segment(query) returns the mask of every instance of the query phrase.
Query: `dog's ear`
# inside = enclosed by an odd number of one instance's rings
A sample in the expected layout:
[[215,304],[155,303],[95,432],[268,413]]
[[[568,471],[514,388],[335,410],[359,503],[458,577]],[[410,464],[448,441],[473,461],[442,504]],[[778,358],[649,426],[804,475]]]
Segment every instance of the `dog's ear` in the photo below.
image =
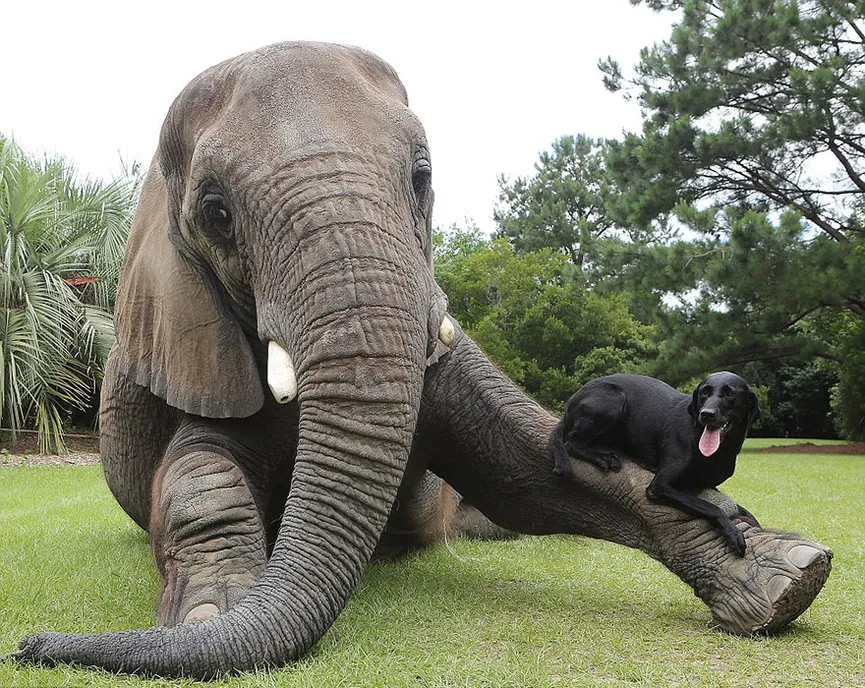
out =
[[695,389],[692,395],[692,398],[688,405],[687,410],[688,414],[693,418],[695,425],[698,425],[699,401],[699,395],[702,385],[702,381]]
[[761,416],[761,411],[757,395],[749,389],[748,393],[749,401],[749,406],[748,423],[749,427],[755,423]]

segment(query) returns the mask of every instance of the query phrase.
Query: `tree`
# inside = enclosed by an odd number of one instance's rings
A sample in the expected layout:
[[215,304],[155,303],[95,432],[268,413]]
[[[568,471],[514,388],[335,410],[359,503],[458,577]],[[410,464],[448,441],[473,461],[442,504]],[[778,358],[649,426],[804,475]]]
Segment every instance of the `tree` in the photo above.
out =
[[827,366],[824,361],[817,359],[805,362],[776,361],[752,363],[745,366],[744,371],[749,383],[759,392],[765,389],[765,399],[760,399],[764,412],[756,429],[748,433],[753,436],[812,438],[832,438],[836,436],[831,396],[833,388],[837,385],[837,375],[831,366]]
[[[451,310],[469,334],[500,367],[541,403],[560,412],[568,398],[588,380],[603,374],[637,369],[653,351],[648,339],[649,328],[638,323],[629,313],[625,295],[603,295],[584,288],[578,272],[564,255],[549,248],[519,253],[502,237],[480,244],[467,241],[467,232],[459,231],[443,238],[440,253],[446,259],[436,262],[436,279],[449,297]],[[461,253],[455,247],[472,246],[471,250]]]
[[433,233],[433,241],[434,263],[436,275],[449,273],[471,254],[481,251],[489,247],[489,241],[472,221],[467,219],[466,225],[462,227],[454,223],[447,231],[436,227]]
[[603,171],[603,143],[582,135],[565,136],[553,142],[551,152],[543,152],[535,166],[535,175],[529,178],[519,177],[512,182],[501,176],[499,180],[501,205],[494,210],[494,218],[498,226],[497,236],[506,238],[521,252],[550,248],[565,253],[573,265],[582,267],[591,260],[596,241],[615,227],[605,212],[605,199],[608,193],[608,186]]
[[36,160],[26,156],[14,142],[0,137],[0,332],[0,421],[15,432],[31,425],[38,431],[42,452],[58,451],[63,448],[62,423],[69,409],[90,403],[114,337],[111,316],[118,272],[136,192],[136,183],[126,179],[106,184],[77,180],[74,169],[61,159]]
[[644,113],[643,131],[608,144],[607,170],[620,192],[609,206],[612,218],[644,227],[673,218],[699,240],[635,250],[652,261],[632,269],[631,282],[659,274],[668,291],[652,294],[659,304],[659,330],[665,338],[666,360],[683,377],[700,366],[789,358],[807,360],[816,356],[836,363],[839,379],[835,409],[851,438],[865,434],[865,376],[859,343],[865,339],[865,179],[865,2],[765,0],[653,0],[647,3],[656,9],[681,9],[681,21],[675,26],[670,40],[643,51],[634,77],[626,80],[619,65],[610,58],[600,64],[609,88],[638,94]]
[[[722,0],[693,2],[652,2],[652,7],[684,7],[681,21],[674,29],[671,40],[642,51],[636,78],[629,82],[629,90],[640,88],[640,99],[646,113],[642,136],[632,135],[613,145],[608,160],[610,169],[627,192],[631,219],[644,223],[673,208],[681,199],[771,209],[792,209],[836,241],[847,242],[863,233],[862,213],[865,160],[865,3],[836,0]],[[601,64],[609,89],[620,90],[624,82],[620,67],[609,58]],[[862,310],[865,304],[850,304]]]

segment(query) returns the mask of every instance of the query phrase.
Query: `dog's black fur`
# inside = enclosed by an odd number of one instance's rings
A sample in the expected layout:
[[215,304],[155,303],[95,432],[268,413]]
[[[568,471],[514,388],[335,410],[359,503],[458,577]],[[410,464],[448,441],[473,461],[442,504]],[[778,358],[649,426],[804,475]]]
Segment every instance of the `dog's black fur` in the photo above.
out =
[[[583,459],[605,470],[618,470],[622,465],[614,451],[600,451],[595,446],[620,451],[656,474],[646,491],[649,499],[677,507],[688,513],[708,519],[718,527],[733,550],[741,556],[745,551],[744,537],[718,507],[684,490],[699,490],[717,486],[733,475],[736,459],[750,426],[760,415],[757,397],[742,378],[730,372],[716,372],[704,379],[691,395],[681,393],[661,381],[651,377],[621,374],[606,376],[590,381],[569,399],[565,415],[551,434],[550,446],[555,462],[554,473],[565,476],[572,475],[571,458]],[[700,450],[701,435],[714,436],[720,430],[720,446],[707,457]]]

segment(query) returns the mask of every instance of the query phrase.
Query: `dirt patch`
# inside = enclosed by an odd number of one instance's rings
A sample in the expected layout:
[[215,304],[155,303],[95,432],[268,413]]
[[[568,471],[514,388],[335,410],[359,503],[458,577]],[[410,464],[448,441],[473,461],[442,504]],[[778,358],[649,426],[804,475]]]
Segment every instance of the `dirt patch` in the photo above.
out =
[[39,453],[39,444],[37,435],[33,433],[19,433],[15,443],[11,438],[11,433],[5,432],[0,437],[0,467],[47,465],[59,466],[66,465],[91,465],[99,462],[99,439],[98,434],[85,430],[75,430],[64,437],[70,453],[58,455],[44,455]]
[[753,452],[803,454],[843,454],[848,455],[865,454],[865,443],[858,443],[823,445],[818,445],[808,442],[804,442],[799,444],[787,445],[782,446],[774,445],[760,449],[749,450],[749,453]]

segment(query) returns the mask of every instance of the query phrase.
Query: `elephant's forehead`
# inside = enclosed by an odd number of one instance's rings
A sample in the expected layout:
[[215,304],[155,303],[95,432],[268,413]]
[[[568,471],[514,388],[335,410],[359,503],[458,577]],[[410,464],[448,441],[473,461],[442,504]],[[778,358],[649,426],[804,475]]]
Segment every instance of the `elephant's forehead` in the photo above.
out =
[[291,144],[296,139],[308,143],[316,134],[323,140],[351,139],[366,142],[396,138],[403,140],[421,130],[410,112],[401,104],[374,98],[354,80],[342,74],[324,73],[321,79],[298,82],[292,75],[279,76],[271,74],[268,81],[259,80],[238,84],[227,113],[227,121],[235,131],[238,127],[253,129],[266,137],[276,136]]
[[335,74],[342,74],[364,84],[364,88],[376,91],[383,97],[407,104],[406,92],[393,68],[375,55],[365,50],[351,46],[310,42],[289,42],[272,45],[240,56],[236,60],[241,72],[247,72],[251,77],[265,80],[274,79],[284,82],[289,81],[299,84],[310,82],[314,85],[325,85],[322,81]]
[[340,145],[348,149],[369,148],[404,148],[404,144],[424,136],[422,125],[408,108],[403,87],[390,67],[370,53],[342,46],[302,43],[273,46],[238,57],[229,80],[231,91],[227,105],[217,119],[211,122],[207,138],[218,139],[222,145],[231,145],[231,140],[242,136],[247,151],[257,138],[267,150],[295,150],[302,154],[311,147]]
[[341,122],[351,121],[353,117],[385,117],[407,111],[407,100],[405,91],[394,71],[385,63],[366,51],[336,45],[313,43],[290,43],[273,46],[238,57],[233,106],[240,110],[247,110],[249,115],[302,117],[307,121]]

